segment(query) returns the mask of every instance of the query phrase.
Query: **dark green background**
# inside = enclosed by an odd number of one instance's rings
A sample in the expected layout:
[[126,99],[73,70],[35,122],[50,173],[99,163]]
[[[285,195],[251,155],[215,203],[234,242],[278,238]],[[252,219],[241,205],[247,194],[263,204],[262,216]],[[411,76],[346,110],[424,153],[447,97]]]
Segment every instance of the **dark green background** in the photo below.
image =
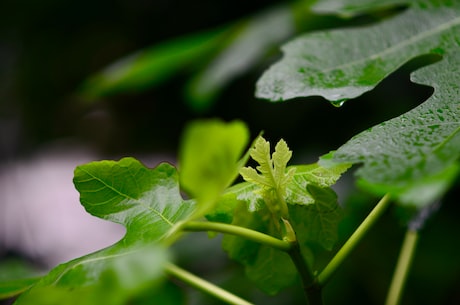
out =
[[[128,155],[163,152],[175,154],[184,125],[194,118],[219,117],[226,120],[241,119],[248,123],[254,135],[264,129],[266,138],[276,141],[283,136],[294,152],[294,162],[314,162],[318,156],[338,147],[356,133],[402,113],[422,102],[431,92],[430,88],[409,83],[409,72],[430,59],[425,57],[410,62],[379,85],[374,91],[346,104],[341,108],[336,108],[320,98],[305,98],[277,104],[253,98],[255,82],[270,62],[270,58],[228,85],[214,106],[200,114],[187,106],[182,93],[187,74],[181,73],[165,84],[138,94],[123,94],[89,105],[78,95],[78,88],[86,78],[121,57],[164,40],[219,26],[255,13],[279,1],[202,1],[198,2],[177,0],[141,1],[124,0],[112,1],[60,1],[2,0],[0,5],[0,156],[4,162],[25,156],[46,145],[64,139],[79,143],[107,155]],[[446,198],[441,209],[423,231],[404,299],[403,304],[460,304],[460,259],[457,187]],[[383,304],[404,231],[396,209],[392,209],[367,237],[325,290],[327,304]],[[213,278],[248,297],[254,296],[250,285],[240,278],[241,270],[233,263],[217,263],[215,269],[206,268],[208,258],[202,259],[200,251],[188,249],[184,241],[182,261],[198,272],[210,273]],[[344,240],[365,216],[377,199],[354,191],[339,200],[346,205],[347,214],[341,226],[341,235]],[[273,299],[273,304],[295,303],[302,298],[300,289],[294,288]],[[346,21],[349,26],[364,21],[360,18]],[[261,304],[269,304],[269,299],[257,294]],[[203,240],[204,244],[216,242]],[[324,28],[332,26],[324,22]],[[213,302],[207,298],[203,302]]]

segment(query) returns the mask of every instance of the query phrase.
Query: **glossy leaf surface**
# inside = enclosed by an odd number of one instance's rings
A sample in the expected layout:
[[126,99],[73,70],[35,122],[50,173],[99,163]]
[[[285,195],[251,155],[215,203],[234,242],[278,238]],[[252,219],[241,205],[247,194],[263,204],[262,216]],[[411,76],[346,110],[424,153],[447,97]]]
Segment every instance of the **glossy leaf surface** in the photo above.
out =
[[390,192],[398,195],[399,200],[405,203],[423,205],[431,203],[442,195],[449,187],[459,172],[458,160],[460,156],[460,109],[458,85],[452,85],[452,80],[458,78],[458,73],[455,67],[460,67],[460,56],[456,54],[450,54],[445,56],[441,62],[417,71],[412,75],[412,79],[418,83],[430,85],[435,88],[434,95],[423,104],[409,112],[372,128],[356,136],[338,150],[335,155],[335,160],[365,164],[357,173],[361,177],[363,186],[379,194]]
[[422,105],[398,117],[370,129],[355,137],[336,152],[335,160],[339,162],[364,163],[364,167],[357,172],[363,186],[378,194],[389,192],[395,195],[403,202],[421,205],[431,202],[443,194],[459,171],[457,161],[460,155],[458,142],[459,122],[459,99],[457,66],[459,66],[458,45],[460,29],[460,4],[456,1],[446,3],[434,1],[411,1],[411,7],[399,15],[375,25],[352,29],[321,32],[302,36],[284,46],[285,57],[265,73],[258,83],[258,95],[275,101],[304,96],[319,95],[340,106],[345,100],[356,97],[374,88],[379,82],[406,62],[420,55],[437,54],[442,56],[441,61],[414,72],[411,77],[412,81],[434,87],[434,94]]
[[130,298],[146,289],[155,289],[163,277],[163,267],[168,259],[168,254],[162,244],[167,243],[173,232],[175,223],[189,216],[194,207],[193,203],[182,200],[179,192],[178,177],[175,168],[168,164],[161,164],[154,169],[148,169],[135,159],[126,158],[117,162],[113,161],[92,162],[78,167],[75,171],[74,182],[80,194],[81,203],[89,213],[98,217],[122,224],[126,227],[126,234],[120,241],[110,247],[58,266],[18,299],[17,304],[41,304],[41,299],[46,304],[123,304]]
[[262,76],[257,85],[257,96],[275,101],[287,100],[296,97],[317,95],[322,96],[328,100],[339,104],[347,99],[354,98],[374,88],[379,82],[406,62],[416,56],[429,53],[444,54],[449,46],[455,46],[455,38],[460,19],[458,14],[459,6],[447,7],[428,4],[422,5],[416,5],[405,12],[391,19],[372,26],[355,29],[339,30],[306,34],[297,38],[283,46],[284,58],[274,65]]

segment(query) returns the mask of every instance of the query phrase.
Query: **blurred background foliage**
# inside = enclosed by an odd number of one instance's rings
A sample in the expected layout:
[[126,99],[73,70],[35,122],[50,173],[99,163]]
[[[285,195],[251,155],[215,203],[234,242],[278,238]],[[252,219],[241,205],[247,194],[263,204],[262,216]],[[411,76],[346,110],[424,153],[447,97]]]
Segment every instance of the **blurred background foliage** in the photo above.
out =
[[[315,162],[318,156],[338,147],[358,132],[405,112],[425,100],[433,89],[413,84],[409,80],[409,73],[418,67],[437,59],[425,56],[408,63],[381,83],[376,89],[338,108],[319,98],[302,98],[283,103],[272,103],[254,98],[254,86],[260,74],[281,56],[279,46],[296,35],[308,31],[369,24],[390,16],[405,8],[399,7],[353,17],[314,14],[309,11],[309,1],[207,1],[194,2],[179,0],[54,1],[4,0],[0,3],[0,153],[3,162],[25,156],[50,143],[65,140],[90,148],[105,156],[167,153],[175,156],[181,133],[185,124],[196,118],[218,117],[226,120],[241,119],[248,123],[254,136],[264,129],[266,138],[275,141],[283,137],[294,152],[293,163]],[[459,223],[456,216],[459,210],[454,199],[458,198],[458,186],[444,200],[441,209],[423,232],[403,304],[460,304],[460,262]],[[324,292],[328,304],[349,304],[350,299],[363,304],[382,304],[405,230],[394,208],[368,236]],[[237,265],[225,260],[215,241],[203,236],[193,249],[188,240],[179,245],[181,263],[234,291],[265,304],[301,304],[302,294],[298,286],[272,299],[252,290]],[[364,217],[376,200],[356,190],[349,176],[337,189],[347,214],[341,225],[341,236],[344,240]],[[196,304],[214,304],[212,300],[193,293]],[[209,253],[216,256],[216,262],[209,263]]]

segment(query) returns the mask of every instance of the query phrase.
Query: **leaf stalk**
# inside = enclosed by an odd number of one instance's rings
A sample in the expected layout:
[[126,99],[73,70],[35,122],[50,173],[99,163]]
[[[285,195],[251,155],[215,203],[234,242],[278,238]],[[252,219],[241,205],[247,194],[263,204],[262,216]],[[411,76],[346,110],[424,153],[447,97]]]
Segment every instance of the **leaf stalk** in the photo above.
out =
[[408,274],[413,258],[417,244],[419,235],[418,232],[419,231],[408,229],[405,236],[403,243],[394,274],[392,280],[385,304],[388,305],[396,305],[400,304],[402,294]]
[[328,264],[318,276],[317,281],[317,285],[323,287],[330,279],[344,261],[348,257],[365,235],[376,222],[383,214],[386,210],[390,203],[390,197],[388,193],[380,200],[374,208],[355,231],[331,260]]
[[233,305],[253,305],[253,304],[213,284],[183,269],[171,263],[167,263],[165,267],[165,272],[170,275],[199,290],[207,294],[215,297],[220,300]]
[[202,231],[210,231],[222,233],[229,234],[242,237],[255,242],[266,245],[285,252],[290,250],[292,246],[291,243],[282,240],[269,235],[250,229],[242,227],[229,224],[214,222],[189,221],[185,222],[181,225],[181,229],[187,231],[193,231],[197,232]]
[[297,241],[294,243],[292,243],[292,246],[288,253],[298,272],[300,276],[308,304],[313,305],[321,305],[323,304],[322,300],[321,287],[315,285],[315,277],[311,270],[308,266],[301,252]]

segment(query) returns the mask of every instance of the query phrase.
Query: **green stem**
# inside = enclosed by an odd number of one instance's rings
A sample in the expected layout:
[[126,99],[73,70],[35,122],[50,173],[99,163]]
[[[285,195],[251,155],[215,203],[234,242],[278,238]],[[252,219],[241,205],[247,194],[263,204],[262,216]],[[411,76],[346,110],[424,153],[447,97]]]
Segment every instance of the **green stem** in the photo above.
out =
[[245,300],[205,280],[177,266],[173,264],[168,263],[165,268],[166,273],[177,278],[195,288],[203,292],[229,304],[238,305],[254,305]]
[[387,194],[381,199],[370,213],[366,218],[345,243],[342,247],[336,254],[329,263],[319,275],[317,279],[317,285],[322,287],[329,281],[332,276],[343,262],[351,253],[364,236],[374,224],[381,216],[389,205],[390,201],[390,196]]
[[401,250],[393,278],[390,287],[389,291],[387,296],[386,305],[398,305],[401,299],[403,290],[412,261],[416,247],[418,239],[418,231],[408,229],[406,233]]
[[315,283],[313,274],[307,265],[300,251],[300,248],[296,240],[284,241],[263,233],[242,227],[228,224],[213,222],[208,222],[191,221],[181,224],[180,229],[187,231],[210,231],[224,233],[242,237],[288,253],[296,267],[302,280],[304,289],[310,305],[322,305],[321,291],[312,285]]
[[260,232],[242,227],[228,224],[215,222],[210,222],[190,221],[182,224],[180,228],[187,231],[211,231],[235,235],[278,249],[285,252],[290,250],[292,246],[290,243]]
[[321,288],[315,285],[315,277],[306,263],[305,260],[300,251],[300,247],[296,241],[288,252],[292,261],[296,267],[301,279],[305,294],[307,299],[307,303],[311,305],[323,305],[322,299]]

